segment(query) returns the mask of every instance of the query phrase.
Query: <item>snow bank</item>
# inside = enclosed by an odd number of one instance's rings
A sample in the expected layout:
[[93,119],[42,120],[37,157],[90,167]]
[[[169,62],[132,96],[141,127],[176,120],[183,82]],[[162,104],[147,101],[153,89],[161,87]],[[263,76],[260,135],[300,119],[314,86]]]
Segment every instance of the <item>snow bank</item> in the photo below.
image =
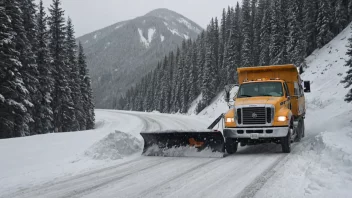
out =
[[175,157],[201,157],[210,158],[208,157],[216,158],[220,158],[225,157],[223,153],[216,152],[212,152],[212,150],[208,148],[205,149],[199,152],[196,147],[176,147],[165,149],[160,149],[157,145],[151,146],[153,147],[148,148],[144,155],[151,156],[156,156]]
[[111,133],[101,140],[95,144],[85,152],[85,156],[86,155],[93,158],[93,159],[97,159],[101,160],[110,159],[112,160],[121,159],[125,156],[127,156],[135,153],[141,151],[142,147],[142,142],[138,140],[138,139],[131,135],[123,132],[117,131],[113,132],[115,133]]

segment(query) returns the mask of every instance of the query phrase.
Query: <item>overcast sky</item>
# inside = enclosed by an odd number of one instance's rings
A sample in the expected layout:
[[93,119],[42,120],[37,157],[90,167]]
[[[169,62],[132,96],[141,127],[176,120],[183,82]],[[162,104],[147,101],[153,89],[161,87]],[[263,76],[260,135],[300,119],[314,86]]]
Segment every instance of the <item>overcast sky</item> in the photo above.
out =
[[[62,0],[62,7],[65,11],[65,16],[70,16],[74,24],[77,37],[124,20],[132,19],[145,14],[152,10],[159,8],[167,8],[177,12],[194,21],[204,28],[206,27],[212,17],[221,17],[222,9],[228,6],[235,6],[238,0]],[[47,7],[51,4],[52,0],[43,0],[45,6]]]

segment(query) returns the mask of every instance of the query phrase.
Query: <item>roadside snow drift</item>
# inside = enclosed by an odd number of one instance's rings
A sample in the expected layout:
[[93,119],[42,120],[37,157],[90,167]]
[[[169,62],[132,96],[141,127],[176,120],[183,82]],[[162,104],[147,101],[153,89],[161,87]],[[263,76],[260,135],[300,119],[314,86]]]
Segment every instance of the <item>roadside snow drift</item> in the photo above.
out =
[[142,147],[142,142],[133,136],[129,134],[123,132],[117,131],[113,132],[115,133],[111,133],[101,140],[95,144],[85,152],[86,155],[91,157],[94,159],[110,159],[112,160],[121,159],[125,156],[128,156],[137,152],[141,151]]

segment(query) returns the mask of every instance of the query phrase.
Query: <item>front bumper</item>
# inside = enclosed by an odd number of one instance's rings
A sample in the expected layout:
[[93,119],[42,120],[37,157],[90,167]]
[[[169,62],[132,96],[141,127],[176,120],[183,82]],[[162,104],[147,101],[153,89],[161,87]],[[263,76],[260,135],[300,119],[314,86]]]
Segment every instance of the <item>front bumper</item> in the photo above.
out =
[[288,125],[285,127],[278,127],[258,128],[228,128],[224,129],[223,133],[225,138],[248,138],[252,139],[254,135],[252,134],[255,134],[256,139],[259,138],[278,138],[287,136],[289,129]]

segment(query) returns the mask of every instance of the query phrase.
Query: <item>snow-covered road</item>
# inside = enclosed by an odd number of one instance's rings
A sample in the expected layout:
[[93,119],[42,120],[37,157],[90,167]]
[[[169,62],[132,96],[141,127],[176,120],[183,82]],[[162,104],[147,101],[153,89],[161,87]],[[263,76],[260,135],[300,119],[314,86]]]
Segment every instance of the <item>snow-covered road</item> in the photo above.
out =
[[[242,148],[237,154],[223,158],[189,157],[153,157],[141,156],[139,153],[120,163],[105,167],[92,170],[73,176],[60,177],[52,181],[6,195],[6,197],[128,197],[213,197],[217,196],[224,197],[233,197],[237,195],[247,195],[254,194],[265,182],[273,172],[273,168],[285,160],[287,155],[281,153],[281,147],[276,145],[264,145],[254,147]],[[204,129],[209,124],[209,120],[205,118],[193,116],[171,115],[127,112],[98,110],[98,115],[102,118],[108,118],[110,121],[104,120],[105,126],[100,126],[100,130],[105,129],[112,130],[112,126],[116,130],[122,129],[127,132],[140,138],[138,135],[141,130],[189,129]],[[127,120],[133,120],[127,128],[126,126]],[[112,118],[121,122],[111,123]]]

